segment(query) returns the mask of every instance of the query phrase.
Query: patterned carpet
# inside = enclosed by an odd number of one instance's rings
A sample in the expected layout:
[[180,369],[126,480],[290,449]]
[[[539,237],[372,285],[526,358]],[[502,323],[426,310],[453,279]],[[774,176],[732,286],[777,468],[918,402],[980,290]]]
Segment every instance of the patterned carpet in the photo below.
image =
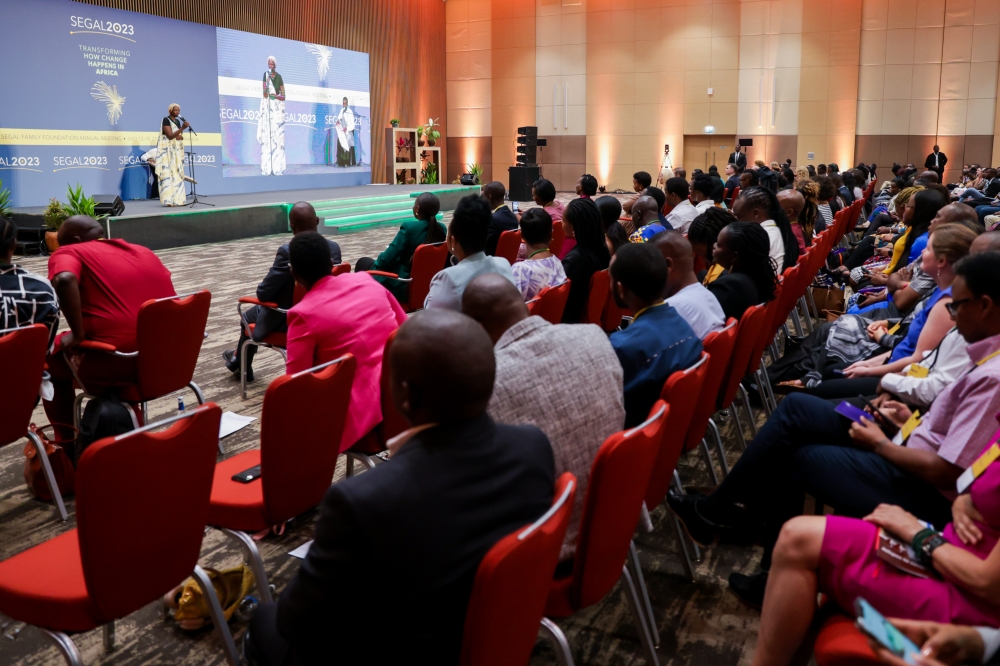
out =
[[[743,544],[721,544],[704,552],[692,583],[684,577],[674,532],[662,506],[651,514],[657,530],[650,534],[637,534],[636,541],[661,635],[660,658],[664,665],[707,666],[750,663],[759,625],[759,613],[741,604],[727,589],[726,579],[731,571],[754,572],[761,549]],[[270,237],[161,251],[159,255],[172,273],[178,294],[208,288],[213,298],[205,340],[195,377],[207,399],[237,413],[259,417],[263,394],[269,381],[283,372],[280,355],[263,349],[255,358],[256,381],[249,385],[248,400],[240,400],[238,382],[222,367],[221,352],[234,347],[237,336],[236,298],[253,293],[285,236]],[[99,630],[74,636],[86,664],[225,664],[221,649],[212,632],[186,633],[159,617],[159,604],[151,604],[117,623],[118,650],[105,655]],[[645,663],[641,647],[623,595],[616,589],[600,603],[560,623],[573,647],[576,664],[616,665]],[[74,527],[73,515],[66,524],[58,522],[50,506],[31,499],[24,487],[22,443],[0,449],[0,560]],[[299,565],[287,552],[312,538],[314,511],[299,517],[282,537],[269,537],[259,544],[272,582],[280,593]],[[61,664],[57,651],[39,631],[26,627],[15,640],[0,639],[0,664]],[[338,237],[345,261],[353,263],[362,256],[375,256],[394,237],[395,229],[389,227]],[[204,536],[200,564],[220,569],[239,564],[242,552],[218,531],[209,529]],[[693,452],[680,461],[680,474],[686,486],[706,486],[710,481],[702,460]],[[223,440],[227,457],[258,445],[259,428],[258,422]],[[540,639],[531,662],[533,666],[556,663],[553,649]],[[150,405],[151,417],[171,414],[176,408],[176,397],[167,397]],[[729,422],[721,425],[732,463],[737,456],[737,445]],[[45,274],[45,259],[31,258],[16,261],[34,272]],[[234,621],[231,626],[239,642],[245,626]],[[48,422],[38,409],[34,422]],[[374,636],[392,627],[372,627]],[[188,392],[184,402],[191,405],[195,398]],[[67,507],[72,514],[75,507],[71,499]],[[351,603],[332,598],[330,603]],[[336,477],[344,473],[342,461]]]

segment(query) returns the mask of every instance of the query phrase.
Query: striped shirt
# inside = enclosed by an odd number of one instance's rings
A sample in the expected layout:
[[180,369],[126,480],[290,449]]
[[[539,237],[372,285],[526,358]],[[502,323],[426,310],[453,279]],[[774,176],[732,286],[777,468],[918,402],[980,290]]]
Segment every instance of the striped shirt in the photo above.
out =
[[59,320],[59,307],[57,297],[48,279],[25,270],[15,265],[0,265],[0,330],[15,328],[41,323],[49,328],[49,346],[54,340]]

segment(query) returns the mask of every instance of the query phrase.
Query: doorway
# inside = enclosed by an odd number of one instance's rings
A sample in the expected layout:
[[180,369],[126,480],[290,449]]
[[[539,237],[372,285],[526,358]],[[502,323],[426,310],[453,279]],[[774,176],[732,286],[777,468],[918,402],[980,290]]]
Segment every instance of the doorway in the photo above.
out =
[[735,135],[703,135],[684,135],[684,142],[683,163],[678,165],[685,167],[689,179],[693,170],[697,168],[707,173],[709,165],[716,165],[720,174],[724,173],[729,153],[733,152],[736,141]]

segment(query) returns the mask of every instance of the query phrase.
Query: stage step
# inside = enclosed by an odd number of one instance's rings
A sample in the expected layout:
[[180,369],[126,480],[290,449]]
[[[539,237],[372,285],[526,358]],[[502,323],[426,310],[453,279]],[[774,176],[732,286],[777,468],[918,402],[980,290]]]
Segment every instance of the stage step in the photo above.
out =
[[[421,192],[413,192],[405,194],[391,194],[386,196],[353,198],[310,202],[314,207],[322,223],[321,232],[329,234],[337,234],[354,232],[384,226],[397,226],[407,220],[413,219],[412,209],[416,198]],[[464,187],[452,186],[433,191],[440,196],[444,195],[457,196],[480,191],[478,187]],[[438,220],[442,219],[443,215],[438,213]]]

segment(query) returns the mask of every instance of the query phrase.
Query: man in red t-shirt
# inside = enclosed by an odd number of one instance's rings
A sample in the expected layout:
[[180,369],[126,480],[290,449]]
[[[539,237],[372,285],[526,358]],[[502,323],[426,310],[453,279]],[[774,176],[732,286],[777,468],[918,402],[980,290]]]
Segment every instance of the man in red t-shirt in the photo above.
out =
[[[122,352],[136,352],[136,330],[139,309],[146,301],[175,295],[170,273],[155,254],[146,248],[117,239],[105,240],[103,228],[98,222],[88,216],[73,216],[64,222],[58,233],[60,248],[49,258],[49,276],[59,299],[62,312],[71,330],[58,338],[48,363],[54,389],[54,399],[45,402],[46,413],[52,424],[73,424],[73,375],[67,361],[74,363],[79,377],[90,393],[99,393],[110,387],[134,384],[135,380],[135,360],[98,352],[79,353],[78,345],[85,340],[107,343]],[[71,438],[72,433],[56,426],[61,435]]]

